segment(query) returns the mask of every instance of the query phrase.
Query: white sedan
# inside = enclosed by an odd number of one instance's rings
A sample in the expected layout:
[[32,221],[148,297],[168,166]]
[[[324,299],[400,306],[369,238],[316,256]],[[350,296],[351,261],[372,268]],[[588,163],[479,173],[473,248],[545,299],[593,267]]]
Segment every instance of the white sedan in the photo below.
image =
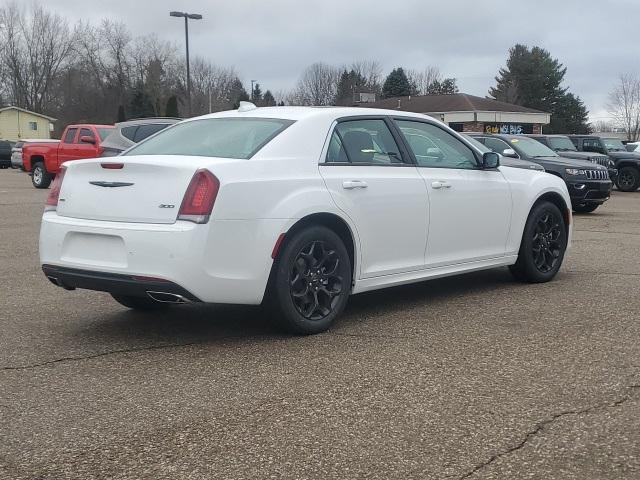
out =
[[116,157],[68,162],[51,189],[42,220],[39,250],[43,271],[53,283],[68,290],[79,288],[109,292],[120,303],[133,309],[150,309],[191,302],[272,305],[280,322],[293,332],[308,334],[327,330],[344,308],[350,294],[483,269],[508,266],[518,279],[531,282],[547,282],[557,274],[571,238],[571,203],[564,181],[547,173],[500,166],[498,153],[480,151],[450,128],[428,116],[395,111],[351,108],[277,107],[261,109],[245,103],[239,109],[186,120],[163,131]]

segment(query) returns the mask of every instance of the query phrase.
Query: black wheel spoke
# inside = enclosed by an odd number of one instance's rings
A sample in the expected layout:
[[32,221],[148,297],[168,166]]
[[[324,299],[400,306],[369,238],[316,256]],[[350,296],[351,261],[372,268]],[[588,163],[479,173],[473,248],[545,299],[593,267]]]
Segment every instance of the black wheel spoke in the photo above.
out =
[[343,282],[340,273],[341,263],[336,250],[331,248],[324,241],[314,241],[302,248],[294,261],[290,271],[290,294],[295,307],[301,315],[310,320],[321,320],[332,312],[338,300],[343,293]]
[[554,213],[547,211],[538,216],[532,238],[531,249],[532,259],[535,266],[541,273],[547,273],[553,270],[557,265],[560,259],[562,246],[561,243],[562,229],[560,223],[561,219]]

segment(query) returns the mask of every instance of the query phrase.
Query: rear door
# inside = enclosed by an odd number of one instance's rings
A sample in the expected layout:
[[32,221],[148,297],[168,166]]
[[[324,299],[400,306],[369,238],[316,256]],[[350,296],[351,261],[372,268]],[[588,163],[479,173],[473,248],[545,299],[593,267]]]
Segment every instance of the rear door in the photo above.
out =
[[319,170],[337,206],[353,221],[360,239],[360,279],[410,271],[424,268],[424,252],[426,241],[429,215],[426,188],[422,178],[392,131],[388,120],[381,117],[348,118],[337,123],[332,131],[326,157],[322,159]]
[[426,251],[426,267],[436,267],[457,264],[504,256],[511,217],[511,197],[508,183],[499,169],[483,170],[478,167],[478,159],[470,147],[439,125],[424,121],[396,118],[395,122],[416,160],[419,172],[426,183],[429,196],[430,214],[429,234]]

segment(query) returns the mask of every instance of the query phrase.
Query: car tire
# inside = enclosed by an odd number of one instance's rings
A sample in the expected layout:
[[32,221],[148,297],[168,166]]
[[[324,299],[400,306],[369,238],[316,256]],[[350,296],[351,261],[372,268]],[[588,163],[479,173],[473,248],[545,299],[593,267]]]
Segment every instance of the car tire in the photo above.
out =
[[49,187],[53,179],[53,175],[48,172],[42,162],[36,162],[33,168],[32,175],[32,182],[34,187],[40,189],[45,189]]
[[137,296],[132,296],[115,294],[111,294],[114,300],[126,307],[135,310],[146,311],[161,310],[169,308],[171,304],[167,303],[157,302],[149,298]]
[[577,213],[591,213],[595,211],[600,205],[591,203],[592,204],[577,205],[573,206],[573,211]]
[[640,171],[638,168],[631,166],[626,166],[619,169],[618,174],[616,181],[616,185],[619,190],[625,192],[632,192],[638,190],[640,187]]
[[526,222],[517,261],[509,267],[511,272],[517,280],[532,283],[548,282],[554,278],[561,266],[567,246],[567,233],[562,213],[556,205],[546,201],[542,201],[533,207]]
[[312,226],[294,233],[283,246],[275,262],[269,297],[273,318],[279,326],[294,334],[307,335],[319,333],[328,330],[346,306],[351,291],[352,269],[348,252],[341,238],[334,231],[322,226]]

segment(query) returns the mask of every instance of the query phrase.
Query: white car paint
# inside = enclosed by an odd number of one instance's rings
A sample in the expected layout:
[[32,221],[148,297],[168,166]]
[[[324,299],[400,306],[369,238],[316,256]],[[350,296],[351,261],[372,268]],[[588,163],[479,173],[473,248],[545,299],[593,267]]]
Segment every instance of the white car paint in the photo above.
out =
[[[330,136],[338,118],[357,116],[385,116],[411,118],[441,126],[477,153],[476,149],[442,123],[427,116],[397,111],[349,108],[272,107],[210,114],[202,118],[277,118],[295,121],[248,160],[170,155],[116,157],[125,168],[109,170],[100,167],[108,158],[67,162],[57,210],[44,212],[40,236],[40,262],[45,265],[119,274],[159,277],[179,285],[206,303],[261,304],[273,262],[271,254],[279,237],[306,216],[322,213],[337,216],[347,225],[353,237],[355,262],[352,293],[515,263],[528,213],[538,198],[549,192],[561,196],[567,206],[571,205],[564,181],[550,174],[502,166],[493,171],[437,168],[324,164]],[[209,221],[203,225],[177,219],[178,209],[191,178],[198,169],[207,169],[220,180],[220,189]],[[125,188],[91,188],[90,181],[127,182],[135,185]]]

